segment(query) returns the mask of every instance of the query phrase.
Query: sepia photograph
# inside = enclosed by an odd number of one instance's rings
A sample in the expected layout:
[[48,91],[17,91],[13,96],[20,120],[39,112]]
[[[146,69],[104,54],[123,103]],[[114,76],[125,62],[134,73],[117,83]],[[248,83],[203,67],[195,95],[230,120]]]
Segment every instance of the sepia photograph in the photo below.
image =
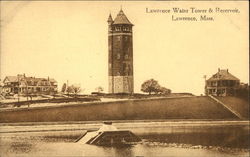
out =
[[0,157],[7,157],[189,157],[250,157],[249,101],[249,0],[198,1],[180,0],[158,1],[121,1],[49,0],[19,1],[1,0],[0,5]]

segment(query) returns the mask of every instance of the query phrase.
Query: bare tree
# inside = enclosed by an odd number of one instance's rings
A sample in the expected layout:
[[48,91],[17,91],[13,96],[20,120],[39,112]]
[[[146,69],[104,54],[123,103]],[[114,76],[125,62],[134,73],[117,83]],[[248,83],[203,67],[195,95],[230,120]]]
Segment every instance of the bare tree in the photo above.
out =
[[71,93],[75,95],[76,98],[77,94],[81,92],[81,88],[80,85],[71,85],[70,87],[69,85],[66,91],[67,93]]

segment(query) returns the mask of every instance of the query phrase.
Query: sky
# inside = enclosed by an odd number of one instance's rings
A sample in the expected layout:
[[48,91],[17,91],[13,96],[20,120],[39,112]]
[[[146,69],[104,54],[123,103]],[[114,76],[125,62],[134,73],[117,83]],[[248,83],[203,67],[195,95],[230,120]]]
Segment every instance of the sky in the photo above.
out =
[[[108,28],[107,19],[110,12],[115,19],[121,7],[128,18],[134,25],[133,30],[134,76],[135,92],[140,92],[140,86],[144,81],[152,78],[158,81],[159,84],[170,89],[175,93],[180,92],[188,92],[197,95],[204,94],[204,74],[208,78],[217,72],[218,68],[225,69],[229,69],[229,72],[237,77],[244,83],[249,83],[249,47],[248,43],[249,37],[249,25],[248,16],[249,10],[247,1],[236,2],[232,1],[212,2],[208,2],[162,1],[158,2],[146,1],[142,2],[110,1],[93,2],[81,1],[35,1],[31,2],[19,1],[1,1],[1,35],[0,76],[3,81],[5,76],[14,76],[25,73],[26,76],[45,77],[57,79],[60,90],[63,83],[69,82],[69,84],[80,84],[84,93],[94,92],[96,87],[100,86],[104,87],[104,91],[108,92]],[[171,21],[173,13],[147,13],[145,8],[152,9],[172,9],[173,7],[186,8],[194,7],[202,9],[219,7],[224,9],[233,8],[238,8],[241,12],[236,14],[230,13],[213,13],[209,15],[214,17],[214,21]],[[173,16],[195,16],[199,18],[200,14],[192,14],[176,14]]]

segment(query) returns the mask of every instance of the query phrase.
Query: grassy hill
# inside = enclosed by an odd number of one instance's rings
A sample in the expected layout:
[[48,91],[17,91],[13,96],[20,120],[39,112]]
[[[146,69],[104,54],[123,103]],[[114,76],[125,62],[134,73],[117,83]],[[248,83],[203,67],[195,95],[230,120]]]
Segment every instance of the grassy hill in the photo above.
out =
[[240,98],[236,97],[232,97],[229,96],[225,97],[215,97],[229,107],[237,112],[243,117],[247,119],[249,119],[249,102],[247,100]]
[[194,97],[159,98],[155,98],[134,100],[130,100],[110,102],[95,102],[80,104],[61,105],[44,107],[29,108],[9,109],[11,110],[0,111],[0,122],[41,122],[64,121],[83,121],[106,120],[133,120],[156,119],[224,119],[239,119],[227,109],[209,97],[204,96]]

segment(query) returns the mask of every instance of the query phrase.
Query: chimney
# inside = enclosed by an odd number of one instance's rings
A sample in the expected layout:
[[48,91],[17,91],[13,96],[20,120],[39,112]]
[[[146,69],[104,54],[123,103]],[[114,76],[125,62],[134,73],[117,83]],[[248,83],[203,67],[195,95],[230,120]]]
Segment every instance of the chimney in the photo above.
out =
[[220,68],[218,68],[218,73],[220,70]]

